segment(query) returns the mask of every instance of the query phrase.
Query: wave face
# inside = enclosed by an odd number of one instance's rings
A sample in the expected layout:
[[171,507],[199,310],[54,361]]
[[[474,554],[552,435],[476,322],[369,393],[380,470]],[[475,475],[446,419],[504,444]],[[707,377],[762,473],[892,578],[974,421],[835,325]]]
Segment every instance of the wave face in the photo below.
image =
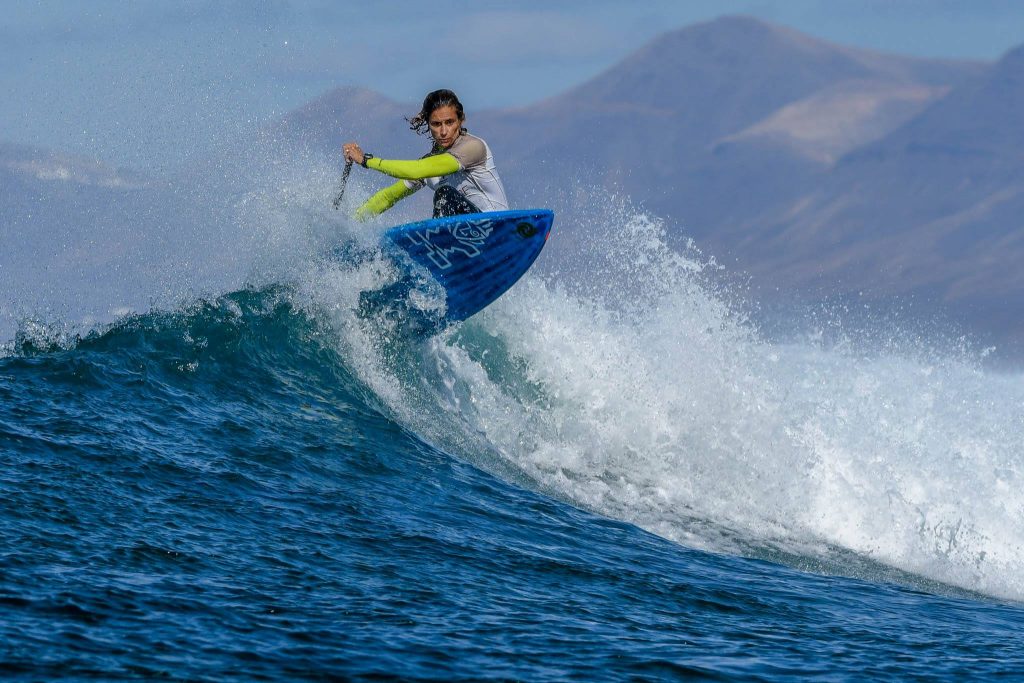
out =
[[[414,355],[360,364],[357,371],[403,423],[424,439],[483,468],[508,465],[523,476],[518,483],[607,517],[630,522],[667,539],[708,550],[817,566],[824,571],[876,578],[892,571],[1013,601],[1024,598],[1024,451],[1024,377],[987,374],[966,354],[935,350],[892,329],[875,330],[876,343],[869,354],[866,340],[825,345],[810,340],[781,344],[766,341],[707,275],[715,264],[667,248],[661,225],[622,206],[607,226],[593,225],[573,267],[580,275],[562,273],[559,281],[576,283],[570,288],[531,278],[456,333],[432,339]],[[371,347],[369,339],[349,339],[350,349]]]
[[578,220],[571,256],[547,262],[481,315],[428,340],[403,335],[400,320],[356,316],[359,295],[394,277],[386,261],[356,238],[328,258],[288,259],[269,283],[175,309],[131,316],[81,337],[63,340],[25,326],[0,363],[0,548],[0,640],[6,668],[27,675],[209,678],[360,677],[581,679],[668,678],[691,674],[757,677],[816,674],[963,677],[1024,666],[1018,631],[1024,562],[1021,491],[1024,384],[1020,376],[987,374],[963,357],[896,340],[865,352],[862,345],[767,341],[712,282],[712,262],[667,248],[658,222],[622,206],[601,211],[602,221]]

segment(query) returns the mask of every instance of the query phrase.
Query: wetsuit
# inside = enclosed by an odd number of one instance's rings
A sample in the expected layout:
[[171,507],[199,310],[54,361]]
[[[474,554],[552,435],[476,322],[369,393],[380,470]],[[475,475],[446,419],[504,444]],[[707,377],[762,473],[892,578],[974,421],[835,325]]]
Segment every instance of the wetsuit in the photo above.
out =
[[448,150],[436,150],[418,160],[388,160],[372,157],[366,161],[366,167],[400,179],[398,182],[376,193],[357,210],[356,217],[362,220],[381,213],[426,185],[435,191],[434,202],[434,216],[505,210],[509,207],[503,186],[496,170],[490,150],[483,140],[463,131]]

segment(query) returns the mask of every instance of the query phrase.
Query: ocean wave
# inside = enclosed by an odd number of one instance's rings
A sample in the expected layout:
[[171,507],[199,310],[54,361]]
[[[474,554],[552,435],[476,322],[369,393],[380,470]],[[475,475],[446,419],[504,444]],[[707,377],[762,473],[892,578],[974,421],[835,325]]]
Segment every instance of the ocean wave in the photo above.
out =
[[11,352],[22,358],[63,353],[70,364],[78,354],[113,354],[124,367],[139,356],[173,376],[213,386],[262,374],[324,384],[340,381],[362,395],[364,403],[429,444],[517,484],[692,547],[777,561],[818,571],[950,586],[1014,600],[1024,599],[1023,487],[1024,385],[1019,375],[987,373],[967,359],[917,347],[863,350],[809,340],[780,343],[766,339],[712,276],[719,266],[696,252],[669,248],[661,222],[623,204],[597,212],[571,263],[553,274],[533,273],[482,314],[457,327],[427,338],[403,334],[400,321],[359,315],[359,295],[395,280],[395,265],[360,241],[330,257],[288,261],[287,283],[256,287],[168,311],[133,315],[82,335],[61,335],[43,326],[23,329]]

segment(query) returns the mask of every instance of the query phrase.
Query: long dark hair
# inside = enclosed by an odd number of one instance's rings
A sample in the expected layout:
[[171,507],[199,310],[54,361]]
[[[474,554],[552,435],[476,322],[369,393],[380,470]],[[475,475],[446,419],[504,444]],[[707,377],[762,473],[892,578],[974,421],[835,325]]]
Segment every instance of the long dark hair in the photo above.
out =
[[[446,106],[453,106],[460,121],[464,121],[465,117],[463,105],[453,91],[446,89],[440,89],[430,92],[424,99],[421,110],[418,114],[411,118],[407,118],[410,128],[420,135],[429,134],[429,117],[436,109]],[[462,132],[466,132],[466,128],[462,128]]]

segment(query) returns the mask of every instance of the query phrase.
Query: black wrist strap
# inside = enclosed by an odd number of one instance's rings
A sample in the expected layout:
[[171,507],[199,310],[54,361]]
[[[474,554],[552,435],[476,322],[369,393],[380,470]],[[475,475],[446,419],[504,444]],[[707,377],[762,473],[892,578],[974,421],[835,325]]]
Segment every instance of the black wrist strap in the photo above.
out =
[[364,153],[362,162],[361,164],[364,168],[368,168],[368,161],[373,158],[374,158],[374,155],[368,153]]

